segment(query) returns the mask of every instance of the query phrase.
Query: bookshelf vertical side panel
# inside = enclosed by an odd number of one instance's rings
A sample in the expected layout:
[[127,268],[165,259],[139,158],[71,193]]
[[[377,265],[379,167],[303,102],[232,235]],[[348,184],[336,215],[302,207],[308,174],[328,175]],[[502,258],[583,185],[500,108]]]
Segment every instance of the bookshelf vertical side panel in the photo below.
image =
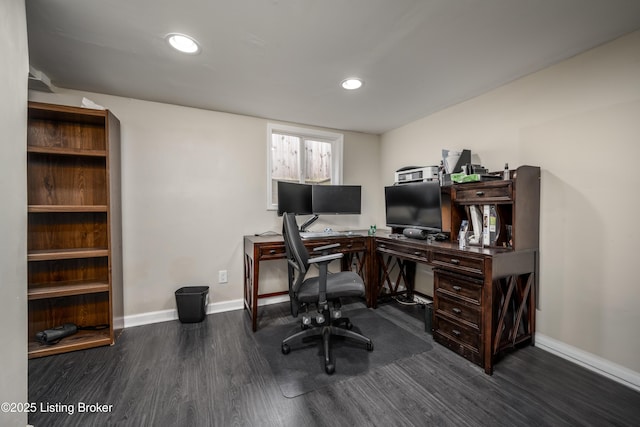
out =
[[539,249],[539,243],[540,199],[541,176],[539,167],[529,166],[522,166],[516,169],[514,192],[513,235],[514,249]]
[[109,225],[110,271],[110,308],[113,321],[112,333],[116,335],[124,328],[123,274],[123,268],[122,253],[123,249],[122,234],[121,172],[121,154],[120,121],[109,111],[107,133],[107,145],[108,153],[107,160],[109,205],[108,206]]

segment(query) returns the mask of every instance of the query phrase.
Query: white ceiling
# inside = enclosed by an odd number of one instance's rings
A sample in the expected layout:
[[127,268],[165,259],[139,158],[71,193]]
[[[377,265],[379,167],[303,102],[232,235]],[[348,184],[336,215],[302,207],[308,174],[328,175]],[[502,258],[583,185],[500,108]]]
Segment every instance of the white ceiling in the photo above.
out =
[[[640,28],[640,0],[179,0],[28,0],[26,4],[31,65],[46,74],[55,86],[346,130],[380,134],[469,98]],[[172,31],[192,35],[203,46],[200,55],[185,55],[172,50],[163,38]],[[344,91],[338,84],[348,76],[362,77],[366,83],[359,91]]]

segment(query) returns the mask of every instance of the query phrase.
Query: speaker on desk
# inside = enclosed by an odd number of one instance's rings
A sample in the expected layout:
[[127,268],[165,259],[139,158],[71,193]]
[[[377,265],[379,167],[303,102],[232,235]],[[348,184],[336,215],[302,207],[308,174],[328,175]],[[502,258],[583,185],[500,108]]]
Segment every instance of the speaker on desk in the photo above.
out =
[[409,238],[420,239],[422,240],[427,239],[428,235],[426,231],[418,229],[412,228],[405,228],[403,231],[403,235]]

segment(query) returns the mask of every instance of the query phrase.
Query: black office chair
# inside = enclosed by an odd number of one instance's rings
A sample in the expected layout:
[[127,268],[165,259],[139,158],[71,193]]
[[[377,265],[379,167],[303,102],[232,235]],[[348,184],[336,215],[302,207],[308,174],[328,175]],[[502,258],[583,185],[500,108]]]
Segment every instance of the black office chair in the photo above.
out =
[[[366,345],[367,350],[373,351],[373,342],[368,338],[351,330],[352,326],[348,318],[342,318],[340,298],[365,296],[365,289],[363,281],[359,275],[351,271],[328,273],[328,263],[342,257],[342,253],[329,253],[330,249],[341,246],[337,243],[316,248],[312,251],[319,256],[311,257],[303,243],[297,225],[295,215],[283,213],[283,233],[288,264],[289,291],[292,316],[297,317],[300,310],[306,311],[301,320],[301,330],[285,338],[282,342],[282,353],[287,354],[291,351],[290,344],[293,340],[314,336],[321,336],[323,341],[326,374],[334,374],[335,366],[331,353],[330,336],[337,335],[349,338]],[[318,266],[320,276],[305,278],[311,264]],[[314,318],[308,311],[310,305],[315,305],[318,310]]]

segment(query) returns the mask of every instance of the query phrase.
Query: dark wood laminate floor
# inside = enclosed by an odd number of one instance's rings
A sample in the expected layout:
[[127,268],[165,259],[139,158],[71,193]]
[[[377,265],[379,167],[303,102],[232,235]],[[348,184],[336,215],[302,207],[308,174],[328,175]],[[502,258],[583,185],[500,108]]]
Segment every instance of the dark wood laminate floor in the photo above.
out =
[[[29,415],[29,422],[35,426],[341,426],[638,426],[640,422],[640,393],[534,347],[528,347],[507,355],[497,366],[493,376],[488,376],[478,367],[435,343],[433,350],[396,361],[368,373],[292,399],[283,396],[252,336],[247,315],[243,310],[210,315],[200,324],[184,324],[174,321],[126,329],[115,345],[29,361],[29,401],[37,403],[38,411]],[[389,303],[377,309],[408,327],[423,330],[423,308]],[[261,308],[260,328],[292,320],[288,315],[288,303]],[[79,403],[113,405],[107,413],[78,413]]]

